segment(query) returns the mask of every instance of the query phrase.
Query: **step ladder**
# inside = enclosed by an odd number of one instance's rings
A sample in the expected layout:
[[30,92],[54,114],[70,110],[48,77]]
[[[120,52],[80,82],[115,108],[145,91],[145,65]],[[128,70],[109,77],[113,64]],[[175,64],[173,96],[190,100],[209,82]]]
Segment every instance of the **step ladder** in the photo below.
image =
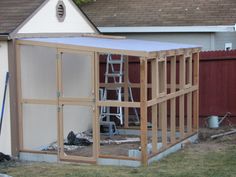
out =
[[[120,58],[113,59],[113,57],[110,53],[109,55],[108,53],[107,58],[105,77],[105,83],[111,83],[111,79],[112,79],[114,84],[122,84],[123,82],[123,72],[124,56],[120,54]],[[101,107],[101,111],[100,118],[102,122],[105,117],[106,119],[106,121],[110,121],[110,116],[114,116],[119,119],[121,125],[123,125],[123,111],[122,107],[116,107],[116,111],[115,113],[111,113],[110,111],[110,107]],[[112,91],[116,93],[116,101],[122,101],[123,99],[124,94],[122,92],[122,87],[120,86],[118,87],[112,87],[114,88],[105,87],[104,89],[100,89],[100,97],[102,101],[107,101],[107,95]],[[131,87],[128,87],[129,99],[130,101],[134,102],[132,91]],[[135,118],[136,119],[135,121],[139,123],[139,116],[136,108],[134,108]]]

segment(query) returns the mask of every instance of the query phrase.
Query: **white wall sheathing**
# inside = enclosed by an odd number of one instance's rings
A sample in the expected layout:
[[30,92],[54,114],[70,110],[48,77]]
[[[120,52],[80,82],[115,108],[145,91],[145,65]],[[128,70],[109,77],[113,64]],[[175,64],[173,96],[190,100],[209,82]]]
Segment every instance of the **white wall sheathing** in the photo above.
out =
[[53,142],[57,141],[57,106],[55,105],[39,105],[35,104],[35,105],[24,104],[23,107],[23,145],[24,149],[33,150],[41,150]]
[[[2,131],[0,137],[0,152],[2,152],[6,154],[11,154],[11,140],[10,121],[10,110],[9,91],[9,84],[8,87],[5,105],[5,109],[3,118]],[[7,42],[0,42],[0,106],[2,109],[2,102],[4,93],[5,81],[6,73],[8,70],[8,47]]]
[[[20,49],[21,69],[21,79],[22,95],[23,99],[57,100],[57,59],[56,49],[52,48],[31,46],[24,46],[22,45]],[[57,141],[57,105],[37,104],[23,104],[23,145],[24,149],[33,150],[41,150],[53,142]],[[77,53],[75,54],[63,53],[62,58],[62,80],[64,93],[60,96],[67,98],[91,98],[92,94],[93,83],[92,53]],[[65,139],[70,131],[77,133],[92,129],[93,108],[91,106],[63,105],[64,135]]]
[[57,93],[56,64],[57,60],[56,49],[44,47],[26,46],[21,46],[20,50],[21,50],[20,54],[21,62],[21,73],[22,97],[25,99],[56,99],[57,97]]
[[92,128],[92,124],[93,112],[92,107],[86,106],[82,106],[72,105],[74,106],[69,105],[65,105],[63,108],[64,133],[64,137],[65,139],[68,135],[70,131],[74,131],[74,133],[81,133],[85,131],[93,129]]
[[95,33],[95,31],[91,25],[83,16],[81,11],[70,2],[70,0],[63,0],[64,3],[66,8],[66,16],[64,21],[63,22],[59,22],[56,16],[56,6],[58,2],[58,0],[49,0],[42,9],[37,12],[18,32],[19,33],[30,33],[28,34],[35,33]]
[[92,54],[94,53],[88,53],[83,52],[79,53],[63,53],[62,58],[62,75],[63,91],[63,95],[64,97],[83,98],[91,97],[92,95],[92,83],[94,80],[92,77],[93,72],[92,63]]

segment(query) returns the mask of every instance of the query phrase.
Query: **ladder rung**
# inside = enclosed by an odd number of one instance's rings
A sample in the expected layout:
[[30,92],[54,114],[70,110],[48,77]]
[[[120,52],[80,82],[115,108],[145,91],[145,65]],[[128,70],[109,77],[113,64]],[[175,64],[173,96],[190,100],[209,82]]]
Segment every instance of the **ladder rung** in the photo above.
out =
[[109,60],[108,63],[111,64],[121,64],[125,62],[121,60],[120,60]]
[[[110,102],[115,101],[123,101],[118,99],[110,100],[107,99],[102,101],[112,101]],[[112,107],[110,106],[104,106],[107,107]],[[118,107],[116,106],[115,106],[113,107]]]
[[108,77],[120,77],[124,74],[118,73],[106,73],[104,74]]
[[101,113],[101,116],[123,116],[121,114],[113,113]]
[[118,91],[122,88],[120,87],[115,87],[117,88],[111,87],[106,87],[106,90],[111,91]]

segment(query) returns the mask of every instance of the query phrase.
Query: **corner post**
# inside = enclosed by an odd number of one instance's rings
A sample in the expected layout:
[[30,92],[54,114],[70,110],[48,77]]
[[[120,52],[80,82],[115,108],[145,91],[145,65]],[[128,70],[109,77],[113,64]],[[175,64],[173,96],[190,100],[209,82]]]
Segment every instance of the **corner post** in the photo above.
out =
[[147,62],[146,58],[140,58],[140,82],[141,86],[140,93],[140,99],[141,103],[140,107],[141,115],[141,158],[142,164],[146,166],[148,163],[147,146]]

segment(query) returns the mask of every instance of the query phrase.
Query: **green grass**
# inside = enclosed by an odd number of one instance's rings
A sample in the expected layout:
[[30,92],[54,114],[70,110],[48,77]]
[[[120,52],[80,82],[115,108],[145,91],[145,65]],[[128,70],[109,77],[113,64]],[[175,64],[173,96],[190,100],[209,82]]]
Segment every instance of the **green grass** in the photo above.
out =
[[155,176],[159,177],[236,177],[236,150],[235,139],[231,140],[224,141],[220,142],[215,141],[214,143],[210,142],[206,142],[189,146],[177,153],[171,155],[159,162],[154,163],[148,167],[133,168],[104,166],[68,164],[59,164],[37,163],[20,163],[20,162],[0,164],[0,173],[5,173],[10,175],[14,177],[91,177],[151,177]]

